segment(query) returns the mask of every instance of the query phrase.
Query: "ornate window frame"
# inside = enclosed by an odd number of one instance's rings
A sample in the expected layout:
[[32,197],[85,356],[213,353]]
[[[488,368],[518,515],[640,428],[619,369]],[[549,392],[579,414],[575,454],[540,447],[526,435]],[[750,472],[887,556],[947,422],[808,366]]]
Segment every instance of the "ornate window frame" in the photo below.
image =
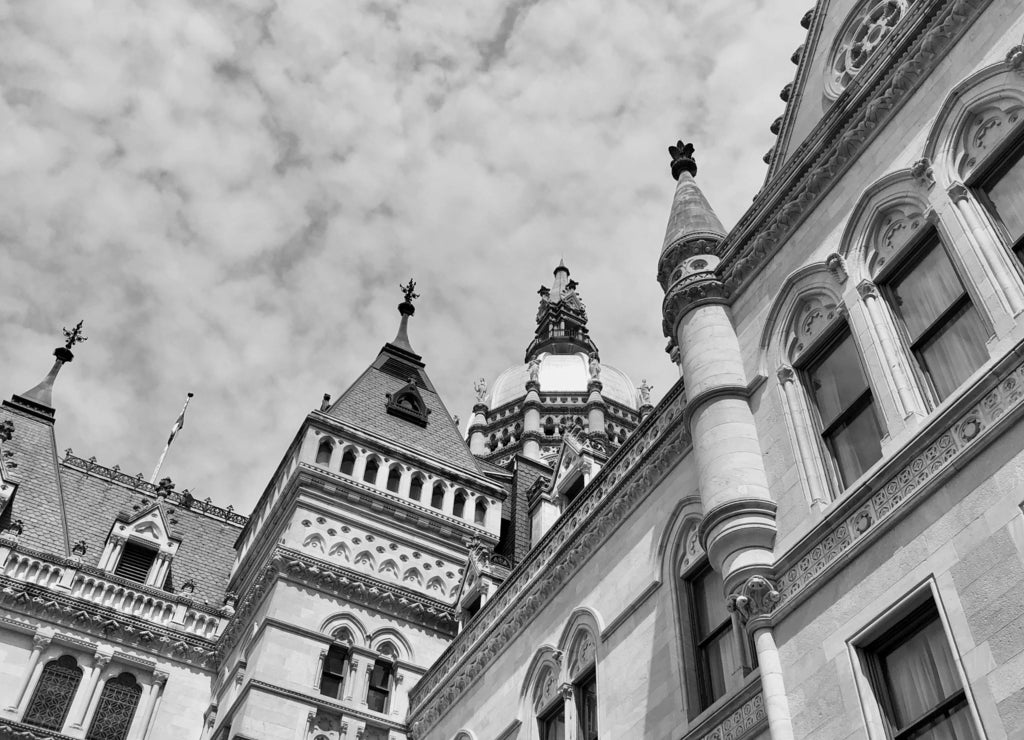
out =
[[143,585],[158,589],[162,589],[167,579],[173,559],[181,543],[181,538],[171,534],[170,526],[162,506],[158,503],[154,503],[129,518],[123,518],[121,514],[113,523],[98,564],[99,569],[114,573],[119,563],[126,544],[133,543],[155,551],[155,555]]
[[527,671],[520,695],[520,716],[527,718],[522,724],[523,734],[522,740],[538,740],[540,736],[540,722],[547,717],[561,704],[563,708],[565,725],[567,729],[574,723],[574,717],[570,718],[570,704],[572,700],[572,685],[564,683],[562,667],[564,653],[549,645],[543,645],[535,654]]

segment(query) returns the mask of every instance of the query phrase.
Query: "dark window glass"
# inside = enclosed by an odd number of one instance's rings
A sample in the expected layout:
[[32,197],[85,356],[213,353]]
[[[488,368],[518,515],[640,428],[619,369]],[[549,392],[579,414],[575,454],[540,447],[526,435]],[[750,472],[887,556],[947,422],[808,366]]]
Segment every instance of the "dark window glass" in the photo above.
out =
[[705,709],[727,693],[742,685],[743,673],[738,646],[731,617],[726,607],[723,582],[719,574],[707,565],[702,571],[689,581],[689,598],[691,609],[700,703],[700,710]]
[[118,576],[140,583],[145,583],[152,565],[156,557],[156,550],[130,541],[124,544],[120,558],[114,572]]
[[396,467],[392,467],[389,471],[386,486],[387,490],[394,492],[398,492],[400,484],[400,470]]
[[596,673],[591,673],[576,686],[577,698],[577,708],[579,724],[579,740],[598,740],[597,707],[597,692]]
[[887,284],[891,304],[905,327],[912,351],[921,369],[928,378],[939,400],[948,396],[988,358],[985,342],[989,334],[940,242],[935,238]]
[[881,457],[880,441],[882,433],[875,411],[872,395],[862,368],[852,336],[847,330],[810,363],[804,370],[807,389],[819,413],[822,426],[822,438],[835,461],[842,484],[847,486]]
[[411,482],[409,494],[410,499],[417,501],[421,500],[423,485],[423,480],[418,476],[414,476]]
[[82,671],[73,657],[65,655],[56,660],[50,661],[44,666],[32,698],[23,719],[24,723],[47,729],[61,731],[72,701],[82,677]]
[[371,710],[379,712],[386,712],[390,690],[390,681],[393,667],[389,661],[376,660],[370,675],[367,697],[367,705]]
[[441,509],[443,505],[444,492],[441,486],[435,485],[432,492],[430,505],[434,508]]
[[484,526],[486,522],[487,506],[486,502],[482,499],[478,499],[475,506],[475,510],[474,521],[476,525]]
[[87,740],[126,740],[141,694],[141,687],[130,673],[125,672],[115,678],[108,680],[105,684],[88,732],[86,736]]
[[316,464],[329,465],[333,447],[333,445],[330,440],[324,438],[319,445],[316,457]]
[[340,468],[340,472],[345,475],[352,475],[353,473],[356,461],[356,454],[350,449],[346,449],[343,455]]
[[345,670],[347,659],[347,651],[342,646],[332,645],[328,650],[324,660],[320,682],[320,694],[336,699],[341,699],[345,675]]
[[1002,228],[1006,241],[1016,252],[1018,256],[1024,258],[1024,144],[1007,156],[1000,167],[981,185],[984,200],[994,218]]
[[367,461],[364,473],[363,480],[368,483],[375,484],[379,470],[379,463],[376,458],[371,458]]
[[455,495],[453,507],[453,516],[460,518],[464,517],[466,501],[466,495],[460,490]]
[[564,703],[560,703],[539,720],[540,734],[540,740],[565,740],[566,735],[565,730],[565,722]]
[[978,737],[969,712],[965,693],[943,628],[933,603],[920,609],[870,647],[868,653],[871,681],[892,737],[896,740],[922,739],[935,740],[974,740]]

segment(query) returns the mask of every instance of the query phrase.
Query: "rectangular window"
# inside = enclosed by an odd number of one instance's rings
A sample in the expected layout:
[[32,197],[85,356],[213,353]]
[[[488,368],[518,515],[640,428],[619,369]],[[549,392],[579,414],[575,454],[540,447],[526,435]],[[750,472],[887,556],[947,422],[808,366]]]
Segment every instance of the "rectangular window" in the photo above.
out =
[[592,672],[576,685],[576,704],[578,717],[579,731],[578,736],[579,740],[598,740],[597,707],[597,693],[596,672]]
[[687,582],[693,633],[701,712],[728,692],[740,687],[744,678],[738,642],[733,629],[733,621],[725,605],[724,585],[720,575],[708,565]]
[[135,582],[144,584],[157,554],[157,550],[129,541],[124,544],[120,558],[114,570],[114,574]]
[[560,701],[557,706],[540,718],[539,722],[540,734],[540,740],[565,740],[566,734],[564,704]]
[[988,358],[986,343],[988,332],[937,236],[933,236],[885,286],[893,309],[905,327],[911,350],[939,401],[948,396]]
[[371,671],[367,696],[367,705],[370,710],[386,713],[390,691],[390,683],[393,667],[389,661],[376,660]]
[[893,740],[927,739],[946,740],[976,740],[978,736],[969,710],[966,697],[947,638],[934,603],[930,601],[912,613],[898,625],[866,648],[865,655],[870,681]]
[[346,649],[340,646],[332,645],[325,656],[320,679],[320,694],[335,699],[341,699],[347,664],[348,655]]
[[389,731],[384,728],[377,727],[370,725],[366,725],[362,736],[362,740],[388,740],[389,736]]
[[1024,260],[1024,141],[1004,158],[1002,166],[990,175],[980,186],[981,198],[1003,232],[1004,240],[1015,252],[1020,259]]
[[842,486],[848,486],[881,457],[880,443],[882,431],[876,412],[871,392],[852,335],[846,329],[803,369],[805,386],[819,413],[822,429],[821,436],[835,462]]

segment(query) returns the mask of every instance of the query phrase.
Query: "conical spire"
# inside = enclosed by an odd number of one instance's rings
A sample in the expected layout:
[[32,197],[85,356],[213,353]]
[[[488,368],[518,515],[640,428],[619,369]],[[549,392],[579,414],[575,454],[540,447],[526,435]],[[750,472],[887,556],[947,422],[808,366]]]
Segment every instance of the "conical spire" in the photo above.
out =
[[409,341],[408,332],[408,318],[415,313],[415,308],[412,301],[420,296],[415,291],[416,283],[411,277],[409,281],[405,286],[400,286],[404,295],[404,300],[399,304],[398,309],[401,316],[400,326],[395,338],[391,344],[409,352],[415,354]]
[[70,331],[64,327],[65,345],[54,350],[55,362],[46,376],[36,385],[22,394],[12,396],[12,404],[51,421],[55,415],[52,398],[53,386],[56,378],[62,366],[75,358],[70,348],[88,339],[82,333],[83,321],[79,321],[77,325]]
[[[693,156],[694,146],[680,141],[675,146],[669,146],[672,174],[677,183],[659,264],[659,277],[664,287],[667,276],[688,253],[714,254],[715,249],[725,237],[726,231],[695,180],[697,166]],[[682,249],[685,245],[700,242],[694,249]]]

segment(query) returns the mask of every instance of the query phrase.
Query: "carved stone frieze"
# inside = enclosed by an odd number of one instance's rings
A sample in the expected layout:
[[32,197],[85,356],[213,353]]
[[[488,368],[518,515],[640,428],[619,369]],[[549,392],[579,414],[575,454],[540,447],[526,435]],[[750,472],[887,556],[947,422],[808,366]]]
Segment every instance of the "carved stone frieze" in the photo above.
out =
[[722,246],[723,261],[718,270],[733,297],[792,233],[889,118],[918,87],[919,83],[991,0],[948,0],[922,16],[921,30],[912,37],[891,66],[878,76],[877,82],[848,106],[837,105],[789,159],[726,239]]
[[710,233],[704,235],[689,233],[684,238],[670,244],[663,251],[659,259],[658,280],[664,290],[667,290],[672,280],[673,272],[685,261],[699,255],[715,255],[722,240],[721,235]]
[[482,609],[450,645],[410,693],[410,723],[417,728],[417,736],[423,736],[476,678],[525,627],[651,491],[665,473],[681,459],[690,446],[690,440],[682,420],[686,401],[680,381],[669,392],[655,413],[648,417],[617,451]]
[[765,708],[763,694],[759,691],[717,724],[695,736],[692,740],[742,740],[750,736],[768,720]]

